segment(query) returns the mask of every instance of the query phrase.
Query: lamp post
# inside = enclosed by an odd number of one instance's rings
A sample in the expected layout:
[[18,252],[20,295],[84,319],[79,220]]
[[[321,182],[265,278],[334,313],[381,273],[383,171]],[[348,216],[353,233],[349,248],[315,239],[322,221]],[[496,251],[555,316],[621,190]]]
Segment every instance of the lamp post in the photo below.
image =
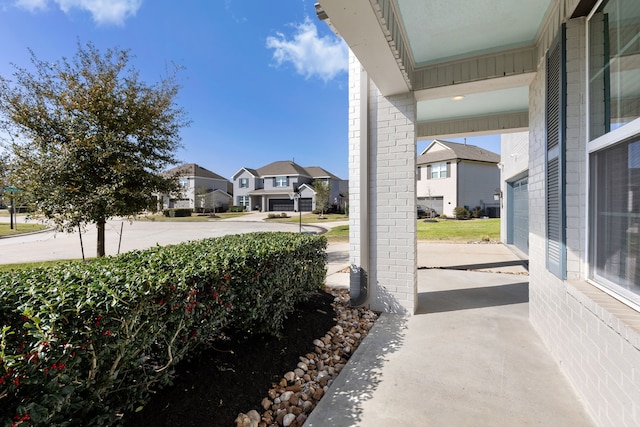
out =
[[299,200],[300,200],[300,194],[299,189],[295,188],[294,187],[294,191],[292,197],[294,200],[294,208],[296,205],[299,213],[299,233],[302,233],[301,224],[301,212]]
[[[11,195],[10,199],[11,205],[9,210],[10,216],[10,229],[14,229],[15,204],[15,202],[14,195],[22,192],[23,191],[13,186],[11,186],[9,187],[4,188],[4,192],[8,193]],[[17,219],[15,222],[15,227],[17,230]]]

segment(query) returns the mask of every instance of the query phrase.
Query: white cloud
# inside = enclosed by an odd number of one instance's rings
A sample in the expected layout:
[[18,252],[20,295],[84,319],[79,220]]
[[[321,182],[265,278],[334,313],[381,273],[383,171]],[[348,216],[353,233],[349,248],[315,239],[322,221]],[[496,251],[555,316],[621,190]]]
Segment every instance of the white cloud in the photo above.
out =
[[48,0],[16,0],[15,4],[19,7],[26,9],[32,12],[39,10],[44,10],[47,6]]
[[319,37],[316,25],[307,17],[303,23],[295,25],[295,32],[290,40],[282,32],[268,38],[266,42],[267,48],[274,49],[273,57],[278,67],[285,63],[291,63],[295,68],[296,72],[308,79],[315,76],[326,82],[332,79],[341,72],[347,71],[348,63],[348,49],[343,40],[336,37],[329,36]]
[[68,13],[73,9],[79,9],[85,11],[90,12],[94,21],[100,25],[111,24],[122,25],[127,18],[134,16],[141,5],[143,0],[16,0],[16,5],[23,8],[32,11],[47,9],[46,8],[49,3],[56,3],[63,12]]

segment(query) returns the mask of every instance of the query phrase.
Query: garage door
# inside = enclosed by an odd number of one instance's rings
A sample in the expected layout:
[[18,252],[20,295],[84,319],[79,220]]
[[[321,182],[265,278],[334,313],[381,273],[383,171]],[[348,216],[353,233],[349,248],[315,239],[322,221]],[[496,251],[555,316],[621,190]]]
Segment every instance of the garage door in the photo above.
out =
[[311,212],[312,210],[312,198],[301,198],[299,201],[300,210],[303,212]]
[[269,211],[281,211],[279,212],[294,211],[294,201],[290,199],[269,199]]
[[511,225],[513,238],[512,243],[521,250],[528,254],[529,241],[528,240],[529,232],[528,211],[528,178],[523,178],[523,179],[516,181],[511,184],[512,188],[512,217],[510,223]]

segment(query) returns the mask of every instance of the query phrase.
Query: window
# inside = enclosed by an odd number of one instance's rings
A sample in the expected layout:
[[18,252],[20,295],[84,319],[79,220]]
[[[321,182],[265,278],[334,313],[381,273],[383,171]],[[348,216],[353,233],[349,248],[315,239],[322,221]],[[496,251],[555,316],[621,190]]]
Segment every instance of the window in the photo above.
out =
[[591,225],[592,229],[590,258],[592,274],[596,281],[614,288],[619,293],[640,305],[640,135],[631,140],[592,154],[590,158],[591,200]]
[[640,69],[638,65],[638,57],[640,53],[640,39],[638,30],[640,26],[640,3],[636,0],[610,0],[604,2],[589,21],[589,38],[590,42],[589,55],[589,100],[590,138],[594,139],[629,123],[640,116]]
[[248,178],[240,178],[239,183],[239,188],[248,188],[249,185]]
[[250,203],[250,199],[249,196],[237,196],[237,205],[242,206],[244,206],[248,208]]
[[636,0],[605,0],[588,19],[589,45],[589,213],[589,278],[601,287],[636,308],[640,307],[640,101],[640,64],[637,60],[640,54],[640,3]]
[[189,187],[189,179],[187,178],[179,178],[179,183],[180,187],[184,190],[187,190]]
[[416,172],[417,180],[421,180],[421,168],[419,165],[416,170]]
[[278,176],[280,177],[275,177],[275,181],[274,186],[277,187],[287,187],[288,185],[288,177],[284,176]]
[[435,179],[446,178],[450,176],[450,161],[445,163],[440,163],[429,165],[427,167],[427,179]]

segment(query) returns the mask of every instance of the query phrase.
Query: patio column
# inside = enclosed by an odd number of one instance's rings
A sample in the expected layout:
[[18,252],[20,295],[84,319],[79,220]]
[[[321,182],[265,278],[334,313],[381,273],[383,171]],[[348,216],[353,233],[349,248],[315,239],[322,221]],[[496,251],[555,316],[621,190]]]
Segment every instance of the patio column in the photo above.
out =
[[351,296],[352,304],[368,306],[376,310],[397,313],[414,313],[417,305],[416,202],[416,184],[415,180],[416,158],[416,102],[412,93],[383,97],[352,53],[350,57],[349,108],[349,164]]

